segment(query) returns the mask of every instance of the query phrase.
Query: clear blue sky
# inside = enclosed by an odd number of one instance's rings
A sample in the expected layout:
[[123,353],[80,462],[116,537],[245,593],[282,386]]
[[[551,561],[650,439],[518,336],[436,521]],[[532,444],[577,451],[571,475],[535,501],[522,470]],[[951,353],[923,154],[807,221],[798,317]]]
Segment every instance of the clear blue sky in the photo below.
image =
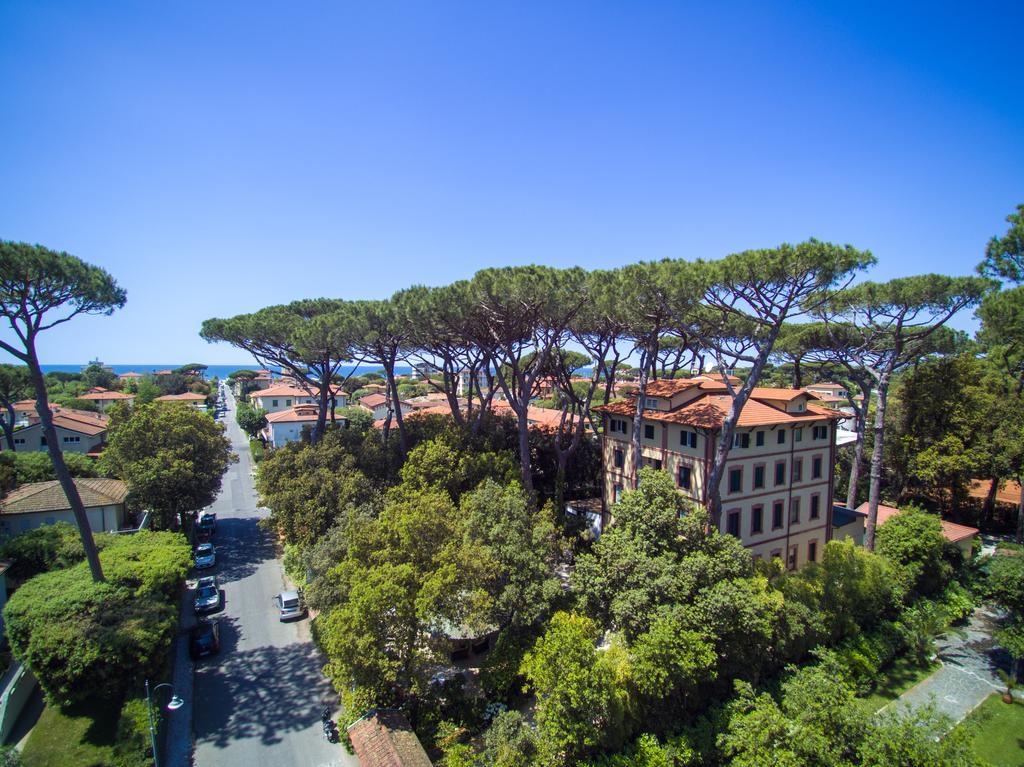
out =
[[530,263],[608,267],[639,259],[707,257],[814,237],[871,249],[880,260],[875,279],[927,271],[968,273],[1024,193],[1024,101],[1021,97],[1023,3],[877,3],[493,2],[61,2],[0,4],[0,238],[38,242],[106,267],[128,290],[128,306],[110,318],[85,318],[46,335],[43,362],[83,362],[97,355],[110,363],[247,362],[242,353],[198,339],[200,321],[308,296],[383,297],[412,283],[441,284],[488,265]]

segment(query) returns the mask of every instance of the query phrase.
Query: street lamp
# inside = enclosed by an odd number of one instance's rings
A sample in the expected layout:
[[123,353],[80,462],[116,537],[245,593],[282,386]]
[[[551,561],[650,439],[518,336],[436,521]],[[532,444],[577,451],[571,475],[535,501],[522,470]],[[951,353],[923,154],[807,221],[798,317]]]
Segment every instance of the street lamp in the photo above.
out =
[[184,700],[180,697],[174,694],[173,687],[170,683],[162,683],[157,685],[151,689],[148,679],[145,682],[145,686],[147,698],[147,706],[149,721],[149,728],[153,753],[154,767],[159,767],[159,757],[156,736],[156,731],[153,712],[152,695],[162,688],[168,688],[171,692],[171,697],[167,704],[163,708],[169,711],[174,711],[180,708],[184,705]]

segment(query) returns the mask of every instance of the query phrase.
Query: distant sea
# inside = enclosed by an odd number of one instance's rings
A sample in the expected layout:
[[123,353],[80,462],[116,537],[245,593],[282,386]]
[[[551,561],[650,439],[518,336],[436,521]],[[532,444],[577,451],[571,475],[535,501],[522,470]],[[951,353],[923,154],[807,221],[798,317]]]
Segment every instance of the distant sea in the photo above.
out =
[[[103,364],[118,374],[130,372],[137,372],[143,374],[150,374],[158,370],[177,369],[189,361],[179,363],[157,364]],[[231,372],[238,370],[252,370],[259,369],[258,364],[247,365],[239,364],[225,365],[209,364],[206,370],[206,377],[226,378]],[[53,372],[62,372],[77,373],[82,371],[86,363],[76,364],[40,364],[44,373]],[[383,370],[378,366],[366,365],[360,366],[342,366],[339,372],[344,376],[356,369],[360,374]],[[412,368],[396,366],[396,372],[401,373],[409,372]],[[279,374],[280,370],[274,369],[275,374]]]

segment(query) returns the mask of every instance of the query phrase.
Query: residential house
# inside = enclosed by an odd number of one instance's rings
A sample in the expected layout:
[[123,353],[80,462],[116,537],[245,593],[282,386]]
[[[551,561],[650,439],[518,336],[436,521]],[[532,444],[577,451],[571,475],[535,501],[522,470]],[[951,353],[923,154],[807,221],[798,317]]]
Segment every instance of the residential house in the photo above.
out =
[[[10,492],[0,503],[0,534],[11,536],[42,526],[63,522],[75,524],[74,516],[64,491],[57,480],[25,484]],[[121,480],[97,478],[78,478],[74,481],[86,511],[91,529],[95,533],[120,530],[124,527],[126,518],[125,501],[128,494],[127,485]]]
[[142,373],[131,371],[123,373],[117,374],[118,379],[123,380],[131,380],[138,381],[145,377]]
[[347,727],[347,733],[359,762],[360,767],[431,767],[431,762],[404,714],[397,710],[376,709],[368,712]]
[[[459,398],[465,398],[470,394],[472,376],[469,370],[464,368],[458,372],[458,381],[456,393]],[[479,397],[486,394],[489,390],[489,385],[487,375],[487,371],[481,369],[476,372],[475,386],[473,388],[473,397]]]
[[819,382],[804,386],[805,390],[816,396],[819,400],[828,401],[835,399],[846,401],[848,390],[846,386],[838,383],[828,382]]
[[118,403],[125,403],[130,406],[134,403],[135,397],[134,395],[121,392],[108,390],[102,387],[95,387],[77,398],[81,400],[95,403],[101,413],[106,413],[109,408]]
[[[737,536],[756,558],[782,558],[789,569],[819,559],[825,543],[830,539],[835,455],[835,413],[810,403],[814,396],[800,389],[755,388],[740,416],[720,486],[722,505],[720,517],[711,521],[721,532]],[[642,465],[669,472],[680,492],[698,503],[706,503],[709,493],[708,481],[722,425],[733,402],[722,379],[703,376],[690,379],[664,379],[649,383],[643,405],[641,445]],[[607,512],[636,481],[638,469],[633,460],[632,433],[636,399],[593,408],[603,417],[604,506]]]
[[867,514],[858,510],[853,510],[843,505],[834,504],[832,508],[832,540],[851,540],[858,546],[863,545],[865,532]]
[[[378,393],[374,393],[360,398],[359,402],[359,406],[373,414],[374,421],[386,419],[388,411],[388,399],[384,394]],[[412,411],[413,407],[408,402],[400,401],[399,404],[403,416]]]
[[[101,451],[104,444],[109,421],[108,417],[100,413],[80,410],[55,405],[50,408],[60,447],[63,452],[74,452],[96,455]],[[48,448],[41,422],[33,404],[32,413],[27,417],[28,425],[16,430],[14,434],[15,451],[44,451]]]
[[[976,528],[940,519],[943,537],[949,542],[955,544],[961,551],[964,557],[968,559],[973,556],[973,545],[980,531]],[[880,527],[902,511],[897,508],[880,504],[878,508],[876,525]],[[864,502],[856,509],[866,518],[868,514],[869,502]]]
[[169,403],[178,403],[188,405],[196,409],[206,411],[206,395],[192,392],[186,392],[181,394],[173,394],[165,395],[155,398],[154,402]]
[[[249,396],[251,404],[255,408],[264,410],[268,413],[280,412],[291,409],[294,405],[319,405],[319,395],[317,391],[289,384],[279,384],[259,391],[251,392]],[[333,387],[337,408],[347,406],[348,394],[338,387]]]
[[310,431],[317,420],[319,409],[317,404],[299,404],[285,410],[278,410],[267,415],[267,424],[262,431],[261,435],[265,443],[272,448],[278,448],[288,443],[301,439],[304,431]]

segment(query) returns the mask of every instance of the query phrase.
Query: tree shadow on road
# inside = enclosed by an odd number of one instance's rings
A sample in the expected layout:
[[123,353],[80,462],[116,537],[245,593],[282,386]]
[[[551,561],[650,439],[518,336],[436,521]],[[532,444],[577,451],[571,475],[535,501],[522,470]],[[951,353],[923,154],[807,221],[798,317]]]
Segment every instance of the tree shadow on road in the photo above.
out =
[[266,646],[243,652],[234,652],[239,631],[233,619],[222,619],[222,650],[216,665],[211,663],[201,671],[203,678],[203,699],[196,702],[195,735],[197,743],[206,742],[222,748],[239,739],[259,738],[264,745],[280,743],[284,734],[304,730],[319,723],[323,704],[333,696],[329,682],[319,673],[323,659],[311,643],[293,644],[283,647]]
[[218,565],[214,572],[220,584],[241,580],[253,574],[263,562],[276,558],[276,553],[272,538],[268,533],[257,527],[258,516],[246,518],[237,518],[223,519],[218,522],[218,534],[214,542],[217,552]]

